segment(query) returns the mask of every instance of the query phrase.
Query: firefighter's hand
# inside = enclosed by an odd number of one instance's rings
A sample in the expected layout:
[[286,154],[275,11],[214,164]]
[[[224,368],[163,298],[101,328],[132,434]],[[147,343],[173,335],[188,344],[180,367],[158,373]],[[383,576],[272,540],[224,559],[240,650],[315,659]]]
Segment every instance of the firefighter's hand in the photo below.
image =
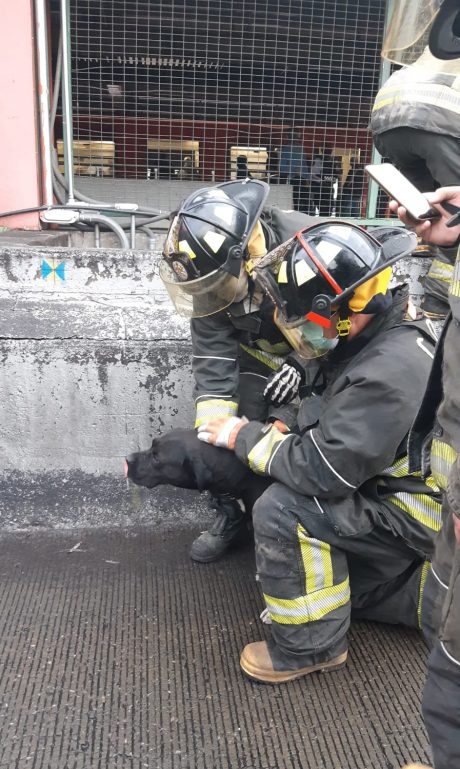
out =
[[304,379],[303,373],[299,364],[296,365],[291,362],[284,362],[279,369],[272,374],[267,380],[267,384],[264,390],[263,395],[264,399],[276,406],[280,406],[291,402],[296,395],[301,384]]
[[247,418],[232,417],[228,417],[212,420],[198,427],[198,439],[202,441],[216,446],[234,450],[235,443],[237,435],[242,426],[248,422]]
[[460,186],[451,187],[442,187],[431,193],[424,193],[431,206],[438,210],[440,214],[440,218],[433,220],[417,221],[411,218],[405,208],[399,205],[397,201],[391,200],[389,206],[391,211],[397,214],[401,221],[409,228],[415,231],[418,236],[422,237],[425,242],[432,243],[441,246],[450,246],[455,245],[460,235],[460,224],[450,228],[446,227],[446,223],[453,215],[443,208],[442,203],[447,202],[460,207]]

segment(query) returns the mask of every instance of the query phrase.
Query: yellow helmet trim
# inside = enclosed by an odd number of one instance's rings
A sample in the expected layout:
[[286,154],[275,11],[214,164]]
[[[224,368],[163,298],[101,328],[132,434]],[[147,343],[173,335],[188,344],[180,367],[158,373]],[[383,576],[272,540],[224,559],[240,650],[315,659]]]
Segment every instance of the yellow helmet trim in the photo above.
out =
[[349,302],[349,307],[351,311],[358,313],[362,311],[374,296],[381,294],[385,295],[392,275],[392,268],[388,267],[369,280],[359,286],[355,291]]

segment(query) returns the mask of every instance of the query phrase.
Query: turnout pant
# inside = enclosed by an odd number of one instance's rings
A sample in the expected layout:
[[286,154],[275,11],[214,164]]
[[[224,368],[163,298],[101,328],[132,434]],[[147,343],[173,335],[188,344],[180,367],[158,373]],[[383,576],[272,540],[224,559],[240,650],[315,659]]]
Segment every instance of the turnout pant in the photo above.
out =
[[428,641],[434,642],[428,662],[428,673],[423,696],[423,714],[432,747],[435,769],[452,769],[460,766],[460,548],[456,545],[451,511],[447,503],[445,505],[443,526],[438,538],[433,561],[425,586],[422,609],[422,626]]
[[341,534],[338,524],[341,500],[320,500],[303,496],[279,483],[273,483],[255,503],[253,514],[257,569],[263,593],[272,621],[273,640],[269,646],[275,669],[295,669],[332,659],[345,650],[347,645],[346,637],[352,613],[360,618],[419,627],[420,589],[427,570],[425,559],[387,526],[377,503],[356,492],[353,497],[353,507],[347,521],[347,536]]

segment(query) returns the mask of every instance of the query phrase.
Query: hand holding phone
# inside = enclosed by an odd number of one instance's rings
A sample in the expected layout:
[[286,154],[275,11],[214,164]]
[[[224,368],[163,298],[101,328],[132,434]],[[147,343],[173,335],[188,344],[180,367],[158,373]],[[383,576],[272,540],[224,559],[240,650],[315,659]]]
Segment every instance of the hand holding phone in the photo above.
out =
[[396,167],[389,163],[381,163],[383,164],[365,165],[365,172],[378,183],[387,194],[405,208],[410,217],[417,221],[439,218],[440,214],[436,209],[432,208],[426,198]]

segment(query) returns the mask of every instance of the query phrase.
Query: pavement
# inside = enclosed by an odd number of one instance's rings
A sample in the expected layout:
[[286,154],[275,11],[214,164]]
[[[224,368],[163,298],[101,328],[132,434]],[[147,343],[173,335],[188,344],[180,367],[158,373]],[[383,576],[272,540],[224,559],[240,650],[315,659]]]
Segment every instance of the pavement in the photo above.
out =
[[270,630],[258,620],[263,606],[255,576],[253,549],[249,545],[215,564],[201,565],[190,562],[188,550],[197,529],[186,528],[167,531],[147,526],[136,528],[26,531],[4,534],[0,539],[1,602],[0,621],[0,767],[11,769],[141,769],[396,769],[413,759],[429,764],[429,746],[420,715],[420,697],[425,673],[426,649],[420,634],[403,628],[361,622],[351,625],[348,666],[331,674],[319,674],[273,688],[248,681],[239,670],[239,653],[246,643],[268,637]]

